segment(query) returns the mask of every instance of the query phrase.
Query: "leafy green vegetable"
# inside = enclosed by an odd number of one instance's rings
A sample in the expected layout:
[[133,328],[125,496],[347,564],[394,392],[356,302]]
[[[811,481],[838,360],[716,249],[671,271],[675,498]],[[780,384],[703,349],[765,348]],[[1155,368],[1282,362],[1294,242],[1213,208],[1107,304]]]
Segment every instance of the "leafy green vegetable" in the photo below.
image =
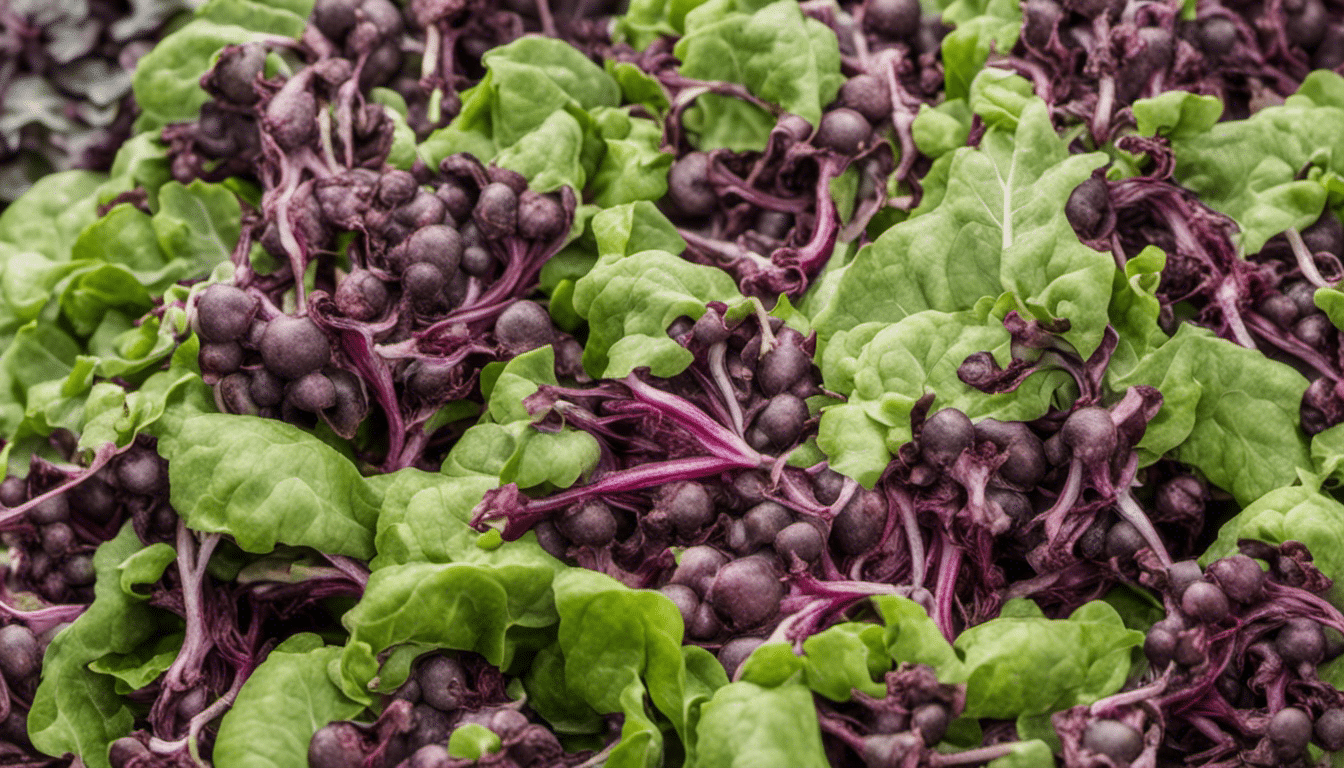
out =
[[1293,483],[1299,470],[1311,468],[1307,440],[1298,423],[1298,408],[1308,381],[1292,368],[1191,325],[1184,323],[1170,340],[1138,362],[1131,372],[1108,378],[1108,386],[1117,391],[1140,384],[1156,387],[1163,395],[1163,408],[1150,423],[1139,445],[1148,462],[1169,452],[1178,460],[1198,468],[1213,483],[1229,491],[1241,504],[1249,504],[1272,490]]
[[220,768],[280,768],[307,763],[308,742],[318,729],[332,721],[352,718],[364,710],[365,705],[346,696],[328,675],[328,668],[339,659],[341,648],[325,645],[316,634],[302,633],[289,638],[276,647],[248,678],[233,705],[221,720],[213,754],[213,763]]
[[168,459],[172,503],[190,527],[201,531],[229,533],[245,551],[266,553],[280,543],[313,547],[321,551],[363,558],[373,557],[374,528],[381,500],[373,487],[365,482],[353,464],[319,439],[294,426],[276,420],[221,414],[202,414],[187,418],[173,433],[160,437],[159,450]]
[[711,300],[741,306],[745,301],[731,276],[716,268],[693,264],[662,250],[647,250],[630,255],[605,253],[592,270],[575,284],[573,300],[575,311],[589,322],[589,336],[584,355],[584,366],[591,375],[618,379],[637,367],[647,366],[655,376],[671,376],[684,370],[692,361],[691,353],[667,336],[666,329],[680,316],[698,318]]
[[1164,92],[1154,97],[1136,100],[1132,107],[1138,132],[1143,135],[1161,135],[1173,139],[1182,139],[1206,132],[1217,123],[1223,112],[1223,105],[1216,97],[1176,90]]
[[77,754],[90,768],[110,768],[107,753],[109,743],[131,731],[135,715],[130,704],[117,694],[118,678],[90,669],[89,664],[112,654],[133,654],[143,643],[160,633],[162,613],[123,590],[118,570],[121,563],[144,548],[128,520],[116,537],[101,545],[93,557],[97,578],[94,603],[77,620],[53,639],[44,657],[41,683],[35,693],[28,720],[29,737],[36,748],[49,755]]
[[596,465],[600,451],[596,439],[586,432],[570,429],[553,432],[542,432],[532,428],[532,419],[522,402],[543,384],[555,385],[554,351],[548,345],[518,356],[496,370],[494,380],[488,389],[488,407],[479,424],[466,431],[442,465],[443,473],[462,476],[485,475],[500,483],[516,483],[521,489],[540,486],[568,487]]
[[813,320],[824,338],[867,322],[894,322],[929,308],[950,312],[970,309],[983,297],[1010,291],[1046,316],[1068,318],[1072,327],[1063,336],[1086,356],[1100,344],[1114,264],[1110,256],[1081,245],[1063,213],[1064,202],[1075,187],[1106,159],[1100,154],[1070,155],[1065,142],[1055,134],[1044,102],[1034,98],[1024,108],[1014,129],[990,127],[978,148],[959,148],[951,156],[947,189],[941,203],[928,212],[896,225],[862,250],[844,270],[831,301]]
[[967,697],[966,717],[1011,719],[1024,715],[1046,714],[1080,704],[1087,704],[1119,690],[1128,676],[1131,650],[1143,642],[1143,632],[1128,629],[1114,607],[1097,600],[1076,609],[1066,620],[1047,620],[1037,606],[1028,600],[1012,600],[1005,604],[999,617],[966,629],[949,645],[919,605],[903,598],[883,597],[874,600],[887,624],[886,647],[894,660],[930,664],[943,682],[965,682]]
[[949,99],[961,98],[968,95],[974,78],[983,68],[991,52],[1008,53],[1016,43],[1022,23],[1022,12],[1019,4],[1010,0],[954,0],[945,6],[941,19],[955,27],[943,40],[940,48],[945,71],[945,91]]
[[794,682],[769,689],[749,682],[735,682],[720,688],[703,708],[696,734],[699,747],[694,761],[686,764],[695,768],[746,768],[750,766],[787,765],[799,768],[825,768],[830,765],[823,748],[811,693],[807,687]]
[[455,729],[451,734],[448,745],[448,753],[454,757],[475,760],[489,753],[498,752],[501,748],[501,741],[498,735],[480,724],[469,723]]
[[1098,600],[1076,609],[1067,620],[1047,620],[1033,602],[1022,600],[1006,603],[999,618],[969,628],[958,636],[953,646],[962,661],[967,685],[967,717],[1007,718],[1051,712],[1080,704],[1089,704],[1120,689],[1128,676],[1131,650],[1143,642],[1144,633],[1126,628],[1115,608]]
[[1276,545],[1291,541],[1302,542],[1312,554],[1315,566],[1336,583],[1328,596],[1335,605],[1344,605],[1344,596],[1339,585],[1339,578],[1344,578],[1344,505],[1319,489],[1314,482],[1277,488],[1246,506],[1219,529],[1217,539],[1199,559],[1202,565],[1237,552],[1238,539],[1253,539]]
[[[227,45],[268,40],[271,36],[267,33],[234,23],[221,23],[205,18],[198,18],[167,36],[139,61],[132,83],[136,101],[143,111],[142,122],[151,121],[160,125],[194,120],[210,97],[199,85],[200,78],[212,67],[217,53]],[[247,21],[235,16],[230,22]]]
[[[715,3],[701,7],[696,13],[704,23],[688,24],[685,36],[679,40],[673,52],[682,63],[680,72],[687,77],[745,85],[753,94],[817,125],[824,107],[833,100],[844,79],[839,70],[840,59],[834,31],[819,21],[804,17],[796,1],[779,0],[751,13],[729,12],[711,20],[704,11],[715,9]],[[724,99],[701,99],[696,117],[688,117],[701,137],[699,148],[709,150],[727,146],[735,151],[762,150],[773,120],[752,120],[758,130],[730,144],[721,143],[723,132],[716,123],[742,124],[742,108],[762,113],[761,108],[747,105],[728,110]]]
[[180,652],[184,639],[183,631],[160,636],[154,643],[143,645],[128,654],[109,654],[90,663],[89,670],[117,678],[114,686],[116,694],[124,696],[147,686],[166,672]]
[[556,575],[554,587],[559,623],[558,644],[565,658],[564,677],[567,689],[599,713],[624,712],[626,719],[620,743],[613,752],[610,765],[642,765],[662,754],[662,735],[644,710],[645,694],[685,740],[686,665],[680,649],[683,629],[680,613],[669,599],[657,592],[629,589],[604,574],[580,569],[565,569]]
[[361,601],[341,618],[351,636],[340,657],[340,686],[348,697],[369,703],[369,691],[380,687],[378,653],[395,646],[412,643],[428,649],[435,647],[475,651],[497,666],[508,668],[517,647],[507,634],[511,627],[546,627],[557,621],[551,585],[552,566],[525,563],[488,565],[414,563],[384,567],[372,573]]
[[1302,177],[1303,168],[1313,166],[1338,174],[1344,173],[1344,103],[1331,103],[1329,95],[1338,89],[1340,76],[1324,70],[1311,73],[1298,92],[1283,105],[1263,108],[1247,119],[1217,123],[1200,132],[1192,129],[1207,120],[1207,113],[1187,131],[1170,137],[1176,160],[1175,179],[1198,195],[1202,202],[1234,219],[1240,228],[1240,244],[1248,254],[1257,252],[1269,238],[1291,227],[1300,229],[1317,220],[1326,202],[1326,188],[1318,181]]
[[[966,385],[957,376],[958,367],[972,354],[988,350],[1002,366],[1009,362],[1011,337],[998,318],[973,311],[948,313],[930,310],[912,314],[890,325],[866,324],[834,334],[822,355],[821,368],[827,389],[848,396],[847,403],[823,409],[818,443],[835,468],[871,488],[887,466],[898,447],[911,439],[910,414],[915,403],[929,391],[937,395],[932,409],[955,407],[974,419],[989,417],[1005,420],[1030,420],[1046,414],[1055,392],[1067,381],[1067,373],[1051,372],[1031,376],[1013,392],[987,395]],[[864,425],[859,412],[872,423]],[[875,440],[881,435],[881,449]]]

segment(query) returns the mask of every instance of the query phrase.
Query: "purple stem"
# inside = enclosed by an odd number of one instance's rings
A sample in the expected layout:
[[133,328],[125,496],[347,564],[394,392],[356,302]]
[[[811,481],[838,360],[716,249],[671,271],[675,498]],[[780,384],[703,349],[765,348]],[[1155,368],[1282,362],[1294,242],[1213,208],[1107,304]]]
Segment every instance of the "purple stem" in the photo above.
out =
[[67,622],[72,622],[81,615],[89,607],[85,605],[57,605],[31,611],[20,610],[0,601],[0,612],[25,624],[36,634],[40,635],[54,627]]
[[715,156],[709,167],[709,181],[721,193],[725,190],[737,195],[758,208],[800,215],[808,209],[809,201],[805,198],[786,199],[755,188],[722,166]]
[[904,530],[911,556],[912,563],[911,584],[916,587],[923,587],[926,579],[925,546],[913,502],[909,495],[902,489],[894,487],[888,491],[888,497],[897,508]]
[[163,689],[167,695],[190,688],[202,674],[202,662],[213,644],[205,624],[206,613],[202,604],[205,573],[212,552],[222,538],[222,534],[208,534],[197,544],[195,534],[179,519],[177,538],[177,565],[180,576],[186,627],[182,650],[164,676]]
[[708,364],[712,377],[730,417],[734,431],[739,436],[744,434],[744,418],[739,403],[728,376],[726,368],[726,341],[720,341],[710,346],[708,353]]
[[0,514],[0,530],[10,530],[27,525],[26,512],[49,499],[62,494],[85,481],[110,461],[114,456],[130,447],[118,448],[114,442],[107,442],[97,449],[88,467],[73,478],[27,501]]
[[1130,490],[1126,489],[1118,494],[1116,508],[1119,515],[1134,526],[1152,549],[1163,565],[1169,567],[1173,562],[1160,536],[1147,515],[1132,496]]
[[731,460],[741,467],[765,466],[765,458],[746,443],[744,439],[704,414],[702,410],[689,401],[645,383],[632,373],[623,380],[636,400],[650,405],[661,414],[707,445],[711,453],[726,460]]
[[700,479],[729,471],[755,467],[755,464],[745,464],[741,461],[716,457],[692,457],[651,463],[612,472],[590,484],[576,487],[539,499],[525,501],[521,513],[511,516],[506,513],[492,513],[488,506],[490,495],[478,505],[472,520],[474,526],[502,516],[508,517],[508,524],[504,533],[506,539],[511,540],[520,536],[534,524],[554,512],[593,497],[640,491],[677,481]]
[[686,242],[689,248],[702,253],[723,263],[728,263],[741,260],[753,262],[759,267],[767,267],[770,263],[769,259],[756,253],[733,242],[705,237],[679,227],[678,232]]
[[959,573],[962,557],[962,550],[953,543],[950,537],[943,533],[940,537],[941,552],[935,591],[935,602],[937,615],[933,618],[949,643],[955,641],[956,635],[952,620],[952,614],[955,604],[955,588]]
[[954,753],[936,753],[928,756],[928,765],[932,768],[936,766],[966,766],[989,762],[1012,754],[1013,743],[1001,743],[993,745]]
[[1285,334],[1272,322],[1255,312],[1248,312],[1244,318],[1253,332],[1266,342],[1297,357],[1315,369],[1331,381],[1340,381],[1340,375],[1331,362],[1315,349],[1290,334]]
[[1058,535],[1065,517],[1077,501],[1081,493],[1084,470],[1083,462],[1076,457],[1071,459],[1065,485],[1055,503],[1044,513],[1038,516],[1036,520],[1044,522],[1048,539],[1053,541]]

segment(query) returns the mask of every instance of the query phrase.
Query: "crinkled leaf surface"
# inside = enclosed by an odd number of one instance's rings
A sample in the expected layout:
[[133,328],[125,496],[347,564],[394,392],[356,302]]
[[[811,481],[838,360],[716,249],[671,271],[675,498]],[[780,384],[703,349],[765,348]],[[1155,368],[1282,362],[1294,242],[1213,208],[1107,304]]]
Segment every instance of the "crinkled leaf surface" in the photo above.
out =
[[275,648],[248,678],[233,705],[221,720],[213,754],[213,764],[219,768],[285,768],[306,764],[309,742],[316,731],[330,722],[353,718],[365,709],[365,705],[346,696],[328,675],[329,667],[339,658],[341,650],[339,646],[325,646],[316,634],[303,633],[289,638]]
[[[832,101],[844,79],[840,72],[840,54],[834,31],[819,21],[805,17],[794,0],[779,0],[751,13],[731,12],[710,21],[692,27],[678,42],[674,53],[682,62],[681,73],[690,78],[743,84],[756,96],[804,118],[816,126],[826,105]],[[699,110],[697,133],[715,133],[709,123],[736,122],[734,112],[719,109],[723,100],[706,100],[692,109]],[[754,146],[738,148],[763,149],[765,136],[756,131],[746,142]]]
[[172,503],[190,527],[203,531],[228,533],[248,552],[269,553],[278,543],[312,547],[320,551],[363,558],[373,557],[374,528],[381,500],[373,486],[367,484],[350,461],[317,438],[292,425],[272,419],[211,413],[188,417],[173,434],[160,436],[159,451],[168,459]]
[[1064,336],[1086,356],[1101,342],[1114,267],[1113,258],[1080,244],[1062,210],[1070,192],[1106,159],[1099,153],[1070,156],[1065,142],[1055,134],[1044,102],[1033,98],[1024,108],[1014,130],[990,128],[978,148],[961,148],[951,155],[946,193],[936,208],[890,228],[873,243],[860,250],[841,278],[833,296],[813,324],[824,337],[866,322],[893,322],[929,308],[951,312],[970,309],[983,297],[1010,292],[1053,317],[1068,318],[1072,328]]
[[793,683],[767,688],[748,682],[735,682],[720,688],[702,708],[697,733],[698,751],[692,768],[758,768],[771,765],[787,765],[799,768],[825,768],[830,765],[823,748],[811,691],[803,684]]
[[[1031,420],[1046,414],[1055,392],[1066,383],[1067,373],[1046,371],[1029,377],[1013,392],[990,395],[963,384],[956,372],[968,356],[983,351],[991,352],[1002,366],[1009,362],[1011,338],[1000,319],[974,311],[951,313],[930,310],[913,314],[889,325],[865,324],[831,337],[820,362],[827,389],[848,396],[848,403],[823,409],[818,444],[833,462],[833,467],[872,487],[900,445],[911,439],[910,414],[915,403],[928,392],[936,395],[932,410],[950,407],[959,409],[975,421],[986,416],[1009,421]],[[875,424],[870,427],[858,427],[856,408]],[[884,451],[879,451],[868,435],[882,434]],[[842,421],[844,426],[827,424],[828,419]]]
[[1302,178],[1301,173],[1308,165],[1344,174],[1344,103],[1334,103],[1329,96],[1337,89],[1340,76],[1325,70],[1311,74],[1300,90],[1283,105],[1263,108],[1247,119],[1217,123],[1202,131],[1172,136],[1171,144],[1176,160],[1174,179],[1197,194],[1203,203],[1231,217],[1240,226],[1240,243],[1247,253],[1256,253],[1270,237],[1290,227],[1303,228],[1317,219],[1326,201],[1326,189],[1320,182]]
[[29,735],[35,747],[47,754],[61,756],[68,752],[79,755],[90,768],[110,768],[106,750],[112,741],[132,731],[134,715],[130,705],[115,692],[116,677],[89,670],[88,664],[110,654],[129,654],[161,630],[160,612],[122,591],[118,565],[144,547],[128,521],[115,538],[101,545],[93,557],[97,577],[94,602],[85,613],[53,639],[44,656],[41,681],[28,716]]
[[1315,565],[1336,584],[1327,595],[1336,606],[1344,605],[1344,593],[1340,587],[1340,579],[1344,579],[1344,505],[1312,484],[1276,488],[1247,506],[1219,529],[1218,538],[1200,558],[1200,563],[1206,566],[1214,560],[1238,552],[1237,540],[1253,538],[1276,546],[1288,541],[1298,541],[1305,545],[1312,554]]
[[1232,493],[1239,503],[1248,504],[1272,490],[1296,481],[1299,469],[1311,469],[1308,441],[1299,424],[1299,404],[1308,382],[1295,369],[1185,323],[1170,340],[1138,362],[1130,372],[1108,378],[1108,386],[1115,391],[1141,384],[1155,387],[1163,394],[1163,405],[1139,443],[1149,462],[1170,451],[1175,459],[1198,468],[1208,480]]

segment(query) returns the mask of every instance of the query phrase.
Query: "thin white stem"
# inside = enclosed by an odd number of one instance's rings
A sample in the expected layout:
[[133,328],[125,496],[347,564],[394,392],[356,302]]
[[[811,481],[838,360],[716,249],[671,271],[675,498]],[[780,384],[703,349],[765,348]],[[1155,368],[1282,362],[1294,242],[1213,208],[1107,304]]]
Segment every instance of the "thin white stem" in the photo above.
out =
[[734,431],[740,436],[744,434],[744,418],[734,390],[728,378],[726,367],[726,342],[720,341],[710,346],[708,351],[710,372],[713,379],[719,390],[731,420]]
[[1297,262],[1304,278],[1318,288],[1332,286],[1317,269],[1313,253],[1308,248],[1296,228],[1289,228],[1284,233],[1294,253]]

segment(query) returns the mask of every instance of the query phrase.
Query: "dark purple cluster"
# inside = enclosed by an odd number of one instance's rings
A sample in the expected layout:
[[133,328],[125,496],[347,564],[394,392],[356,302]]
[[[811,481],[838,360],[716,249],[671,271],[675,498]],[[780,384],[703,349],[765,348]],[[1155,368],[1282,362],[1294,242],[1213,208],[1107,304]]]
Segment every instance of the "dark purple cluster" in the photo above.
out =
[[0,482],[0,503],[7,511],[0,514],[0,528],[9,553],[8,588],[33,593],[52,603],[87,603],[92,599],[94,578],[92,555],[97,545],[113,537],[124,521],[130,518],[146,537],[157,531],[171,536],[177,521],[164,496],[167,478],[166,465],[153,449],[152,441],[145,440],[115,455],[109,447],[98,454],[89,468],[55,464],[34,456],[25,479],[11,475]]
[[1087,124],[1093,142],[1101,146],[1134,122],[1127,108],[1134,100],[1174,89],[1216,96],[1225,103],[1232,118],[1242,118],[1264,106],[1282,102],[1312,69],[1333,69],[1344,63],[1344,27],[1321,0],[1280,0],[1200,4],[1195,20],[1183,20],[1180,4],[1140,4],[1101,0],[1029,0],[1023,4],[1023,26],[1020,41],[1011,55],[991,60],[1031,79],[1038,95],[1047,100],[1060,122]]
[[1107,765],[1099,757],[1150,765],[1155,756],[1179,753],[1202,765],[1307,766],[1310,762],[1306,749],[1310,743],[1331,752],[1344,747],[1344,693],[1318,677],[1318,665],[1344,652],[1344,615],[1321,597],[1332,585],[1312,564],[1309,552],[1293,541],[1276,548],[1259,542],[1242,541],[1240,552],[1210,563],[1204,571],[1191,559],[1163,566],[1149,553],[1140,557],[1143,584],[1162,593],[1167,615],[1149,629],[1143,648],[1151,669],[1146,685],[1055,714],[1054,725],[1063,742],[1065,759],[1072,765]]
[[[231,285],[210,286],[194,306],[195,326],[202,340],[200,364],[224,412],[278,417],[311,427],[321,420],[341,437],[352,438],[376,403],[386,424],[386,445],[368,446],[369,460],[390,469],[419,463],[429,437],[420,427],[444,403],[467,396],[483,363],[553,342],[561,352],[563,370],[577,372],[578,344],[555,329],[541,306],[517,302],[534,290],[540,268],[565,242],[577,202],[571,189],[544,195],[531,190],[521,175],[458,154],[431,170],[418,163],[409,171],[384,166],[394,127],[384,107],[366,99],[365,69],[404,30],[399,14],[387,14],[384,0],[370,0],[354,9],[342,49],[305,38],[316,59],[287,79],[263,77],[265,50],[256,44],[230,47],[201,82],[215,97],[198,122],[166,128],[176,176],[255,174],[264,186],[261,210],[244,215],[244,231],[234,251],[236,271]],[[318,28],[336,30],[337,4],[319,13]],[[253,260],[257,248],[271,257],[271,267]]]
[[[393,695],[374,723],[336,721],[321,728],[312,736],[307,759],[310,768],[465,768],[478,765],[499,768],[545,768],[578,765],[591,757],[591,753],[566,753],[552,730],[541,724],[524,702],[511,700],[505,691],[506,678],[478,655],[467,653],[434,653],[419,658],[409,678]],[[447,745],[453,730],[468,725],[479,726],[495,734],[500,743],[477,760],[450,756]]]
[[[839,243],[861,239],[868,223],[888,206],[909,210],[918,200],[917,164],[921,162],[909,130],[921,104],[942,86],[936,51],[944,29],[935,16],[922,22],[918,4],[900,1],[876,4],[873,12],[851,19],[820,9],[810,10],[836,31],[849,76],[815,128],[806,120],[760,100],[737,84],[696,80],[682,75],[668,39],[658,41],[639,54],[619,45],[604,53],[618,60],[629,60],[659,79],[675,105],[665,124],[665,144],[679,153],[668,175],[669,190],[663,209],[679,226],[688,246],[686,257],[725,269],[736,277],[743,292],[772,302],[781,294],[800,296]],[[684,110],[697,102],[676,95],[706,91],[741,100],[775,113],[778,119],[763,152],[695,151],[681,122]],[[852,216],[842,221],[830,193],[833,180],[851,167],[857,171],[859,181]],[[888,186],[906,183],[915,193],[891,201]],[[899,161],[883,133],[893,129],[899,144]]]
[[1344,348],[1332,320],[1315,304],[1315,292],[1344,276],[1344,226],[1328,207],[1317,221],[1297,232],[1292,231],[1272,237],[1258,253],[1245,258],[1239,255],[1234,240],[1236,225],[1170,180],[1174,160],[1164,141],[1129,137],[1120,141],[1131,150],[1149,152],[1156,162],[1147,175],[1110,182],[1094,177],[1076,187],[1065,208],[1070,222],[1082,241],[1098,249],[1111,251],[1120,266],[1151,244],[1165,251],[1166,261],[1156,293],[1161,303],[1159,322],[1167,332],[1174,332],[1177,322],[1173,307],[1180,305],[1195,309],[1193,321],[1238,344],[1292,365],[1311,380],[1300,407],[1302,429],[1312,435],[1344,421]]
[[[960,716],[965,706],[965,684],[940,684],[933,669],[925,665],[903,663],[886,675],[886,696],[875,698],[856,691],[852,702],[843,705],[819,700],[819,721],[825,737],[831,764],[837,766],[856,764],[852,756],[857,756],[863,765],[872,767],[918,765],[937,754],[932,748],[944,739],[953,720]],[[1007,753],[1004,747],[992,745],[967,753],[958,753],[959,764],[973,765],[988,761]]]

